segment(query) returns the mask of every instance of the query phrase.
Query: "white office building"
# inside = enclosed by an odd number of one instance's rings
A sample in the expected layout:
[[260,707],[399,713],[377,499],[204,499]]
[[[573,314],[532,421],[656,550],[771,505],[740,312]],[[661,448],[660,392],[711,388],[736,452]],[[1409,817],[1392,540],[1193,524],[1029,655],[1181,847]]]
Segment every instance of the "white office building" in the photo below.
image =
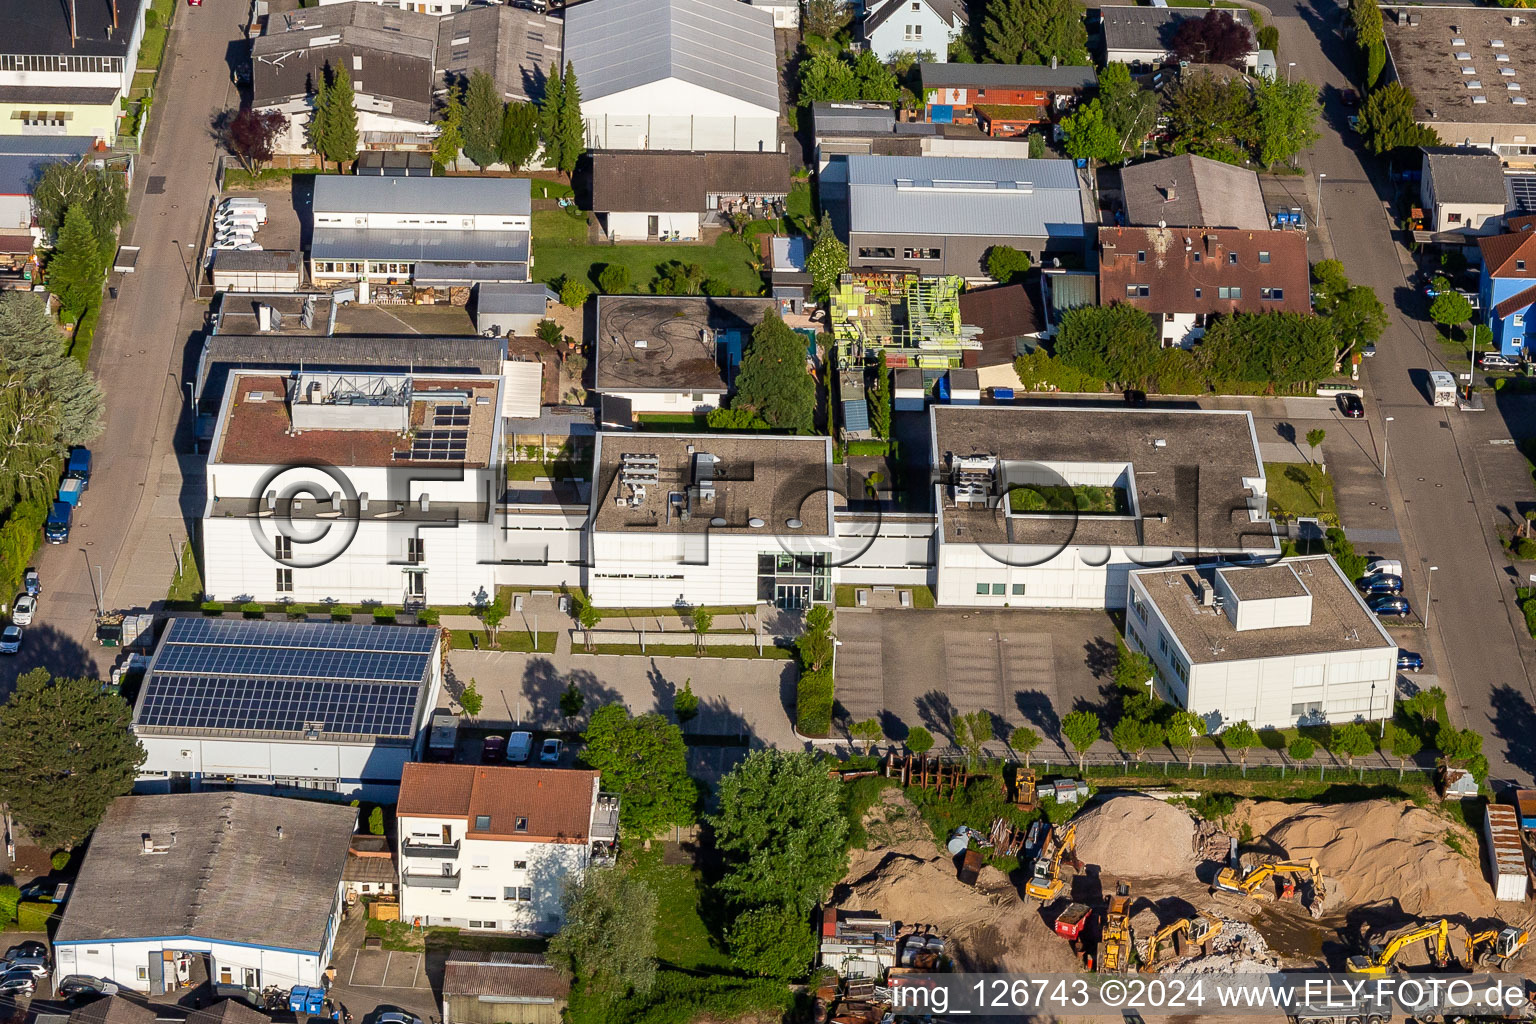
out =
[[1123,605],[1130,570],[1185,560],[1279,555],[1278,543],[1267,515],[1266,483],[1251,415],[1245,411],[1213,411],[1154,408],[1109,410],[1058,406],[935,406],[930,411],[937,517],[936,601],[941,605],[1070,608],[1115,608]]
[[264,371],[231,371],[217,415],[207,463],[207,499],[203,519],[205,589],[210,600],[473,605],[495,594],[495,512],[502,493],[504,450],[500,376],[347,372],[287,373]]
[[1212,731],[1241,720],[1257,728],[1390,719],[1393,715],[1398,647],[1331,557],[1323,555],[1287,559],[1264,565],[1175,566],[1135,571],[1129,575],[1126,641],[1153,661],[1156,694],[1204,717]]
[[598,773],[591,770],[415,763],[405,767],[397,810],[400,918],[425,925],[550,934],[564,922],[560,896],[568,878],[580,877],[590,866],[612,862],[618,822],[619,798],[600,792]]

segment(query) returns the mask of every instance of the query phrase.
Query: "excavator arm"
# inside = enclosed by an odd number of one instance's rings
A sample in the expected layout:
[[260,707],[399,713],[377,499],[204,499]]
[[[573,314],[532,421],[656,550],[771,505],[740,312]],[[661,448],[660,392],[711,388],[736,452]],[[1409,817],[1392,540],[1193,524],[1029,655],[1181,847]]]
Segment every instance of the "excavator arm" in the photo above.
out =
[[1350,973],[1385,974],[1390,971],[1397,958],[1405,948],[1418,941],[1428,940],[1436,964],[1441,967],[1447,962],[1449,948],[1449,921],[1442,919],[1437,922],[1412,929],[1392,939],[1385,948],[1365,956],[1350,956],[1347,966]]

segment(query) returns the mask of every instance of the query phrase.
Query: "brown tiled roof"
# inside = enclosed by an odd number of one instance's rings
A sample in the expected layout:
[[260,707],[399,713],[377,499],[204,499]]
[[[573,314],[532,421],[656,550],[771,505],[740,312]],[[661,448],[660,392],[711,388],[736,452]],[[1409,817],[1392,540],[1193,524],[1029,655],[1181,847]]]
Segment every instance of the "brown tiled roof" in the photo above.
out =
[[964,291],[960,296],[959,305],[962,323],[981,328],[982,351],[978,366],[990,366],[1013,362],[1016,354],[1017,338],[1037,334],[1042,326],[1037,305],[1024,283]]
[[[417,763],[407,763],[403,772],[396,812],[398,817],[462,818],[470,825],[469,838],[514,839],[527,842],[585,843],[589,834],[597,772],[588,770]],[[475,820],[483,816],[490,817],[489,830],[474,829]],[[526,818],[526,830],[516,829],[517,820]]]
[[[1124,227],[1099,229],[1101,301],[1124,302],[1151,313],[1310,312],[1309,271],[1304,234],[1293,231],[1249,231],[1226,229]],[[1262,288],[1283,288],[1281,300],[1261,299]],[[1240,287],[1241,298],[1219,298],[1220,287]],[[1147,286],[1146,296],[1128,294],[1129,286]]]
[[91,1002],[69,1013],[69,1024],[154,1024],[156,1017],[155,1012],[120,995],[114,995]]
[[1494,308],[1495,313],[1502,318],[1536,303],[1536,284],[1523,290],[1498,304]]
[[[1536,231],[1514,221],[1525,218],[1516,218],[1509,223],[1515,230],[1504,234],[1480,237],[1478,241],[1485,269],[1490,276],[1536,276]],[[1516,264],[1516,260],[1524,260],[1527,269],[1519,269]]]
[[454,950],[446,960],[442,990],[444,995],[520,997],[565,1000],[569,993],[569,984],[542,954],[514,952],[479,952]]
[[703,212],[707,194],[786,195],[791,184],[788,154],[739,152],[691,153],[657,151],[628,153],[597,153],[592,157],[592,207],[599,212]]
[[226,999],[210,1007],[197,1010],[187,1017],[185,1024],[271,1024],[271,1019],[259,1011],[234,999]]

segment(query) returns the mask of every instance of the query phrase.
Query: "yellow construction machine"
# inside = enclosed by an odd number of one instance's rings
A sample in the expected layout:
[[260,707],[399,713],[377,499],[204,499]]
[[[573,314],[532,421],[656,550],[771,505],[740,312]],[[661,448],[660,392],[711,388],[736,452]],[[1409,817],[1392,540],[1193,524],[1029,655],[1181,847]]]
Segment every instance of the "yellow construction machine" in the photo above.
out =
[[1421,940],[1426,941],[1437,967],[1445,967],[1449,957],[1449,921],[1442,919],[1436,922],[1414,927],[1391,939],[1385,947],[1372,944],[1368,954],[1350,956],[1346,964],[1348,972],[1372,975],[1385,975],[1392,969],[1397,957],[1410,945]]
[[1075,824],[1071,824],[1056,842],[1047,844],[1048,848],[1035,859],[1032,876],[1025,886],[1026,895],[1040,900],[1044,903],[1050,902],[1060,895],[1065,885],[1060,876],[1060,863],[1064,857],[1075,857]]
[[1528,929],[1505,926],[1470,935],[1467,941],[1466,954],[1466,965],[1469,970],[1476,967],[1493,966],[1503,971],[1509,961],[1518,956],[1524,949],[1531,935]]
[[1171,948],[1174,958],[1185,955],[1186,944],[1204,948],[1220,933],[1224,922],[1218,917],[1203,912],[1193,917],[1179,919],[1161,928],[1152,938],[1148,946],[1146,958],[1139,969],[1143,972],[1156,972],[1165,947]]
[[1316,858],[1304,861],[1278,862],[1259,864],[1240,875],[1236,869],[1226,866],[1219,871],[1214,881],[1213,891],[1229,892],[1255,899],[1273,898],[1277,894],[1267,885],[1273,878],[1279,881],[1279,899],[1289,899],[1295,896],[1294,876],[1306,874],[1313,890],[1309,909],[1314,917],[1320,916],[1324,892],[1324,879]]
[[1128,970],[1132,947],[1132,941],[1129,912],[1131,902],[1130,885],[1121,880],[1108,904],[1101,936],[1099,961],[1096,967],[1101,971],[1123,973]]

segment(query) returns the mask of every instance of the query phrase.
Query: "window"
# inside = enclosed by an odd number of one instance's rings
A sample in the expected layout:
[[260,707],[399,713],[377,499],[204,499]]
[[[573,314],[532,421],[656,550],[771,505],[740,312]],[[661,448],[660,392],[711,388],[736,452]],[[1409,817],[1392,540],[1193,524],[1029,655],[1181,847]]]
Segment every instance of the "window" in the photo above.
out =
[[1229,254],[1228,261],[1230,265],[1237,265],[1238,261],[1238,255],[1234,252]]
[[1144,264],[1146,261],[1146,252],[1143,250],[1137,252],[1137,264]]
[[1516,259],[1516,269],[1519,271],[1524,271],[1526,268],[1526,261],[1523,259]]
[[146,965],[138,965],[136,968],[136,979],[143,981],[148,980],[148,969]]
[[468,898],[472,901],[492,901],[496,899],[495,895],[490,894],[470,893]]
[[988,595],[990,590],[989,585],[985,583],[978,583],[976,586],[976,591],[977,595]]
[[1202,254],[1196,251],[1193,255],[1193,262],[1198,263],[1202,262]]
[[1283,300],[1283,288],[1262,287],[1261,290],[1261,299],[1270,300]]
[[1462,214],[1454,212],[1448,212],[1447,216],[1448,222],[1454,224],[1461,223],[1462,219]]
[[906,26],[906,40],[922,40],[922,24],[910,25]]
[[891,247],[860,247],[858,250],[858,256],[862,259],[895,259],[895,249]]
[[1258,255],[1259,261],[1262,264],[1267,264],[1271,262],[1270,257],[1270,253],[1267,251],[1260,251]]
[[1199,300],[1202,296],[1202,288],[1196,287],[1194,290],[1194,297]]
[[513,866],[515,870],[527,870],[528,864],[527,860],[515,860]]
[[934,248],[907,248],[903,250],[903,258],[909,260],[937,260],[941,258],[941,250]]
[[280,567],[276,571],[276,593],[292,593],[294,589],[292,569]]
[[292,560],[292,537],[279,534],[274,539],[274,554],[276,559],[280,561],[288,561]]
[[1006,584],[1000,583],[995,583],[991,585],[991,594],[994,596],[1002,596],[1006,594]]
[[1164,323],[1174,323],[1176,314],[1170,312],[1164,314]]
[[1013,596],[1023,596],[1025,593],[1026,585],[1021,583],[1014,583],[1012,586],[1012,592]]
[[488,862],[479,862],[477,863],[471,863],[471,870],[488,870],[489,866]]
[[1291,715],[1298,718],[1321,713],[1322,701],[1311,701],[1313,702],[1293,703],[1291,706]]
[[489,831],[491,819],[489,815],[477,815],[475,819],[475,831]]
[[1239,299],[1243,296],[1241,287],[1231,286],[1233,287],[1221,286],[1218,289],[1218,298],[1225,299]]
[[1523,337],[1518,335],[1510,338],[1509,342],[1512,347],[1519,348],[1523,343]]
[[407,559],[410,564],[420,564],[425,561],[424,548],[424,538],[412,537],[407,539]]
[[524,816],[518,816],[515,821],[515,832],[527,832],[528,828],[528,819]]
[[520,902],[531,902],[531,887],[523,886],[508,886],[504,888],[504,894],[503,898],[507,901]]
[[1131,606],[1136,615],[1143,623],[1147,623],[1148,619],[1148,613],[1145,604],[1138,595],[1133,592],[1130,597]]
[[496,925],[496,921],[468,920],[468,927],[478,929],[495,929]]
[[1126,297],[1149,297],[1149,286],[1142,284],[1128,284],[1126,287]]
[[1523,313],[1514,313],[1511,317],[1511,326],[1519,327],[1523,325]]

